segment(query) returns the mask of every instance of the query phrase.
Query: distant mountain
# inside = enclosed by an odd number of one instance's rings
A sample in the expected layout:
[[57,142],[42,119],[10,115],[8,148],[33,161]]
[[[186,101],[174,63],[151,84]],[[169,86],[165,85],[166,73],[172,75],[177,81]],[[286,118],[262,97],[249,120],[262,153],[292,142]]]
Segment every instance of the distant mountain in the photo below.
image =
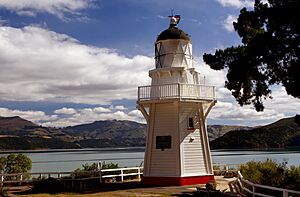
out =
[[[112,120],[96,121],[92,123],[66,127],[61,129],[40,126],[17,116],[15,117],[0,117],[0,150],[41,149],[88,148],[117,147],[124,147],[145,146],[145,139],[146,125],[128,120]],[[240,126],[220,125],[208,125],[208,131],[209,139],[214,141],[210,142],[212,148],[216,149],[225,148],[262,148],[277,147],[300,146],[300,135],[299,126],[295,123],[293,118],[286,118],[266,126],[257,128],[252,128]]]
[[55,128],[45,127],[37,125],[27,120],[23,119],[18,116],[12,117],[0,117],[0,150],[18,150],[41,149],[47,149],[52,148],[50,149],[67,148],[81,148],[78,144],[73,143],[73,137],[70,136],[64,133],[60,130]]
[[209,141],[211,141],[218,138],[222,136],[228,132],[234,130],[247,130],[251,129],[251,127],[241,126],[224,125],[208,125],[207,128],[208,135]]
[[15,116],[13,117],[0,117],[0,135],[19,136],[43,137],[67,137],[65,133],[64,133],[60,130],[55,128],[47,127],[40,126],[29,121],[21,118],[19,116]]
[[83,147],[95,148],[106,147],[118,147],[141,146],[145,146],[145,138],[146,126],[147,125],[131,121],[123,120],[106,120],[104,121],[97,121],[89,124],[85,124],[74,126],[67,127],[63,129],[63,132],[67,134],[72,136],[76,136],[79,140],[75,141]]
[[14,134],[18,134],[18,133],[23,131],[24,128],[29,127],[33,127],[37,126],[37,125],[31,122],[21,118],[19,116],[15,116],[13,117],[0,117],[0,134],[9,134],[7,135]]
[[103,121],[96,121],[92,123],[79,125],[75,126],[70,126],[63,129],[63,132],[74,136],[80,136],[84,138],[97,138],[101,139],[120,138],[145,138],[146,126],[147,125],[127,120],[105,120]]
[[300,126],[295,123],[295,117],[291,118],[286,118],[265,126],[260,127],[248,130],[231,131],[226,133],[225,135],[210,142],[210,147],[213,149],[225,149],[248,148],[282,148],[296,146],[300,147]]

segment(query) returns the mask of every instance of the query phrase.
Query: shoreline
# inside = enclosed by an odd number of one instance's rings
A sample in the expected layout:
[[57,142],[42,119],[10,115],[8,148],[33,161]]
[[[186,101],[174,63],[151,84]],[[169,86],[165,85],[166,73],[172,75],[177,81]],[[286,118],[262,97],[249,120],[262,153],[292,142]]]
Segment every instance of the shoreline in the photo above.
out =
[[[109,151],[113,151],[132,150],[140,150],[144,151],[146,147],[108,147],[104,148],[82,148],[62,149],[42,149],[22,150],[0,150],[0,154],[20,153],[42,153],[61,152],[71,152],[90,151],[104,151],[102,152]],[[248,148],[237,148],[227,149],[229,148],[223,149],[210,149],[210,150],[215,152],[230,151],[255,151],[260,152],[267,151],[276,152],[280,152],[278,153],[287,151],[294,152],[298,152],[300,151],[300,147],[288,147],[286,148],[252,148],[254,149]]]

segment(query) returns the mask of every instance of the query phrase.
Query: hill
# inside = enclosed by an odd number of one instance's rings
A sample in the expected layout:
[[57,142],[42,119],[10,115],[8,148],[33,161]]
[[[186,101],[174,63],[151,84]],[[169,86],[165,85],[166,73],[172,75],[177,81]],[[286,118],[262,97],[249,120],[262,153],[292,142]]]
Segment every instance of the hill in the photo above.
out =
[[23,119],[18,116],[12,117],[0,117],[0,150],[23,150],[40,149],[75,148],[80,148],[79,145],[72,142],[73,137],[70,136],[64,133],[60,130],[55,128],[39,126],[27,120]]
[[146,126],[147,125],[131,121],[123,120],[106,120],[104,121],[96,121],[92,123],[88,124],[84,124],[80,125],[67,127],[63,129],[63,132],[67,134],[72,136],[77,137],[76,143],[80,145],[81,147],[86,148],[91,148],[114,147],[124,147],[145,146],[145,138]]
[[[61,129],[40,126],[17,116],[13,117],[0,117],[0,150],[25,150],[32,149],[83,148],[121,147],[145,146],[145,138],[146,126],[147,125],[131,121],[123,120],[114,120],[96,121],[92,123],[66,127]],[[211,140],[221,136],[232,129],[240,129],[244,127],[225,125],[213,125],[208,126],[209,138]]]
[[291,118],[286,118],[265,126],[260,127],[248,130],[231,131],[227,133],[221,137],[211,141],[210,145],[212,149],[225,149],[248,148],[283,148],[287,147],[300,146],[300,126],[295,123],[295,117]]
[[[96,121],[92,123],[66,127],[61,129],[40,126],[16,116],[14,117],[0,117],[0,150],[52,149],[83,148],[121,147],[145,146],[145,137],[146,125],[132,121],[122,120],[110,120]],[[300,146],[300,130],[298,125],[294,122],[294,118],[286,118],[266,126],[254,128],[226,125],[208,125],[208,131],[209,139],[214,141],[210,142],[211,148],[215,149],[234,148],[278,148],[294,146]]]
[[224,125],[208,125],[207,128],[208,135],[209,141],[211,141],[218,138],[222,136],[228,132],[234,130],[247,130],[251,129],[251,127],[241,126]]
[[0,134],[1,136],[5,135],[12,136],[17,136],[21,137],[21,136],[42,137],[46,138],[57,137],[67,137],[65,133],[64,133],[60,130],[55,128],[47,127],[40,126],[29,121],[21,118],[19,116],[16,116],[12,117],[0,117]]

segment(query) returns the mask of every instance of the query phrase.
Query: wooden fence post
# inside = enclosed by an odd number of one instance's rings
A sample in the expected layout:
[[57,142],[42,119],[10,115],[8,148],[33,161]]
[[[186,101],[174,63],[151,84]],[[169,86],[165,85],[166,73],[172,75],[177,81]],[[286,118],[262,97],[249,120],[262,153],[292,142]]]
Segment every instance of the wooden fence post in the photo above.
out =
[[20,180],[19,185],[22,185],[23,175],[22,173],[20,176],[19,182]]
[[3,186],[4,182],[4,177],[5,176],[1,175],[1,184],[0,185]]
[[253,183],[252,188],[252,193],[253,191],[252,196],[255,197],[255,185]]
[[122,183],[124,179],[123,174],[123,169],[121,169],[121,181]]
[[141,174],[141,171],[139,167],[138,170],[138,179],[141,179],[140,172]]

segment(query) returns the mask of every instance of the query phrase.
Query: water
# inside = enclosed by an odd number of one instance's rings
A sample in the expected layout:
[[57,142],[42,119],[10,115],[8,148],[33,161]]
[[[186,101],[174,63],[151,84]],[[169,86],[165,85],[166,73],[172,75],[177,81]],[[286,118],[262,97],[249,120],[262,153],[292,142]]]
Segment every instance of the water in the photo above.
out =
[[[31,172],[66,172],[71,171],[82,166],[82,164],[102,161],[109,162],[118,163],[120,167],[133,167],[142,165],[144,154],[144,147],[139,148],[113,148],[91,149],[56,150],[46,151],[23,151],[23,153],[30,157],[33,162]],[[266,151],[246,150],[214,150],[211,151],[213,163],[220,164],[241,164],[251,160],[260,161],[270,158],[278,162],[288,161],[288,165],[300,165],[300,150],[270,150]],[[1,152],[0,157],[9,154]]]

